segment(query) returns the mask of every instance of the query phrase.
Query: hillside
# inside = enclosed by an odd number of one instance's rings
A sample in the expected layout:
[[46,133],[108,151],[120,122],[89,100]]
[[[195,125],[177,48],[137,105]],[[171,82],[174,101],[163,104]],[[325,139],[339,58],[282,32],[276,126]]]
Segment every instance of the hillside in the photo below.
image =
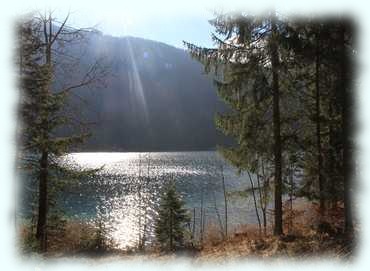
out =
[[68,113],[74,114],[84,121],[93,124],[89,125],[92,136],[81,149],[85,151],[142,151],[207,150],[213,149],[227,140],[216,129],[214,123],[215,113],[224,111],[225,107],[218,97],[210,77],[205,75],[200,64],[194,60],[183,50],[158,42],[139,38],[125,37],[120,38],[93,33],[88,36],[86,42],[68,47],[67,55],[76,56],[79,60],[72,69],[65,69],[57,74],[57,85],[64,85],[79,79],[97,59],[109,69],[109,74],[105,79],[105,83],[79,89],[75,91],[70,103]]

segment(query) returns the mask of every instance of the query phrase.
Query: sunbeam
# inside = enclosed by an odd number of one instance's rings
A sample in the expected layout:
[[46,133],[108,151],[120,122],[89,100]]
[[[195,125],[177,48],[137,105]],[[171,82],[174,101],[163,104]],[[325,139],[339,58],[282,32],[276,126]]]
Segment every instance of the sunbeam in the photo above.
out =
[[138,70],[136,61],[135,57],[133,53],[132,45],[129,36],[127,39],[126,37],[126,42],[128,50],[129,58],[132,69],[132,71],[129,71],[129,88],[130,94],[131,94],[135,97],[135,101],[137,102],[144,113],[145,121],[148,122],[148,115],[147,104],[145,96],[141,78]]

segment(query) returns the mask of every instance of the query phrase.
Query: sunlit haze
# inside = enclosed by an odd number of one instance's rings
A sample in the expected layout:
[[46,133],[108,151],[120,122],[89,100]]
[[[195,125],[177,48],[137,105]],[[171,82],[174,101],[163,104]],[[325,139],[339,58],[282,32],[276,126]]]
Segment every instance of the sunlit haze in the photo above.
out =
[[[78,27],[94,27],[101,31],[105,34],[115,36],[133,36],[163,42],[179,48],[183,48],[183,40],[195,43],[202,46],[209,47],[213,45],[210,35],[212,28],[207,20],[214,18],[213,13],[216,10],[206,5],[201,5],[193,1],[187,2],[186,6],[173,5],[173,2],[164,0],[158,1],[141,1],[110,1],[94,2],[94,5],[86,4],[82,1],[75,3],[60,3],[51,7],[55,16],[62,20],[70,10],[71,14],[69,21],[70,25]],[[32,1],[41,3],[39,5],[31,4],[23,4],[18,11],[42,10],[45,9],[44,1]],[[188,11],[192,3],[198,7],[196,10]]]

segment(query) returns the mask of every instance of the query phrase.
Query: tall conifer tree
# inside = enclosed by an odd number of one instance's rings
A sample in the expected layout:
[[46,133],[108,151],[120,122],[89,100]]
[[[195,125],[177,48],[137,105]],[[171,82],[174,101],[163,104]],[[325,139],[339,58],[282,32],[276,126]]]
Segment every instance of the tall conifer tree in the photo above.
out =
[[274,167],[275,211],[274,232],[277,236],[283,234],[282,213],[283,174],[282,169],[282,144],[280,108],[281,101],[280,76],[282,72],[280,58],[282,54],[279,50],[279,41],[282,34],[283,25],[277,18],[274,13],[264,18],[239,14],[218,15],[211,23],[215,28],[217,35],[212,36],[218,48],[211,49],[198,47],[189,43],[185,43],[193,57],[197,59],[205,65],[205,71],[215,73],[215,80],[219,94],[231,108],[231,112],[217,116],[216,122],[219,128],[227,135],[234,137],[236,141],[236,147],[221,150],[224,156],[236,166],[240,171],[247,170],[252,171],[259,156],[271,161],[270,157],[274,157],[272,163]]
[[71,90],[93,83],[102,78],[106,74],[95,66],[90,69],[82,80],[59,91],[53,90],[53,81],[55,77],[55,45],[62,36],[64,43],[81,38],[82,32],[65,26],[69,16],[57,27],[51,12],[44,16],[27,18],[19,23],[20,69],[21,85],[20,120],[22,124],[21,136],[19,137],[22,148],[20,155],[20,159],[24,160],[38,184],[38,204],[36,237],[39,242],[39,247],[42,252],[47,252],[48,219],[51,207],[57,207],[57,194],[64,185],[65,181],[77,179],[95,172],[90,170],[79,171],[61,162],[61,158],[70,151],[72,147],[77,146],[88,136],[87,132],[78,133],[67,136],[58,136],[57,129],[71,123],[71,119],[63,111],[67,104],[67,98]]

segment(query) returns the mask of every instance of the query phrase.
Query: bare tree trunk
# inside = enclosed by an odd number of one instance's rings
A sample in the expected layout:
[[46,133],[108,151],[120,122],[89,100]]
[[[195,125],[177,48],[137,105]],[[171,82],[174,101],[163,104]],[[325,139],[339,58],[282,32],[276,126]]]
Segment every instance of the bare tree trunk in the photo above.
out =
[[192,231],[191,229],[192,235],[192,242],[194,246],[195,240],[195,234],[196,218],[196,210],[197,209],[193,208],[193,218]]
[[40,247],[41,252],[47,252],[47,223],[48,201],[48,196],[47,198],[48,188],[47,186],[48,182],[48,152],[43,152],[40,160],[40,164],[41,168],[39,176],[39,188],[38,217],[37,224],[36,237],[39,241]]
[[224,226],[225,233],[225,237],[227,240],[228,234],[228,210],[227,193],[225,183],[223,168],[222,164],[221,166],[222,182],[222,183],[224,199],[225,217],[225,228]]
[[290,234],[293,226],[293,202],[294,184],[293,175],[294,173],[292,165],[290,165],[289,176],[290,180],[289,184],[290,183],[289,199],[290,205],[290,211],[289,228],[289,232]]
[[141,250],[142,250],[142,208],[142,171],[141,156],[139,153],[139,168],[138,185],[138,230],[138,249]]
[[249,172],[250,171],[247,171],[249,178],[251,186],[253,198],[255,208],[256,216],[258,221],[259,229],[259,233],[261,236],[262,229],[261,222],[258,210],[257,202],[255,194],[253,181],[251,176]]
[[263,218],[263,222],[264,234],[266,237],[267,233],[267,221],[266,212],[266,208],[263,208],[262,210]]
[[220,233],[221,233],[223,239],[225,239],[226,235],[225,234],[223,225],[222,221],[221,216],[217,207],[216,196],[215,197],[215,193],[213,190],[213,194],[214,206],[215,210],[219,225],[220,229]]
[[264,229],[264,233],[266,236],[267,232],[267,206],[268,202],[269,184],[269,178],[267,175],[266,177],[264,163],[263,159],[261,159],[261,164],[263,179],[264,177],[263,184],[263,202],[264,204],[263,211]]
[[[202,225],[202,235],[205,235],[205,231],[206,219],[206,209],[203,210]],[[203,238],[202,236],[202,246],[203,244],[204,236]]]
[[279,60],[277,40],[278,31],[277,30],[276,19],[276,15],[272,13],[271,22],[271,37],[269,42],[270,44],[270,52],[272,72],[272,80],[273,102],[273,123],[274,145],[274,156],[275,176],[274,180],[275,192],[274,198],[275,196],[274,225],[274,235],[283,235],[283,224],[282,197],[282,151],[281,142],[280,119],[280,101],[279,80],[279,76],[278,72],[279,66]]
[[200,244],[203,245],[203,228],[204,230],[203,223],[204,218],[203,213],[203,189],[202,187],[201,198],[200,215]]
[[266,235],[267,226],[266,215],[266,200],[264,196],[264,192],[262,191],[264,188],[265,187],[261,187],[260,178],[259,174],[257,172],[257,182],[259,194],[260,204],[260,208],[262,212],[263,222],[264,235]]

